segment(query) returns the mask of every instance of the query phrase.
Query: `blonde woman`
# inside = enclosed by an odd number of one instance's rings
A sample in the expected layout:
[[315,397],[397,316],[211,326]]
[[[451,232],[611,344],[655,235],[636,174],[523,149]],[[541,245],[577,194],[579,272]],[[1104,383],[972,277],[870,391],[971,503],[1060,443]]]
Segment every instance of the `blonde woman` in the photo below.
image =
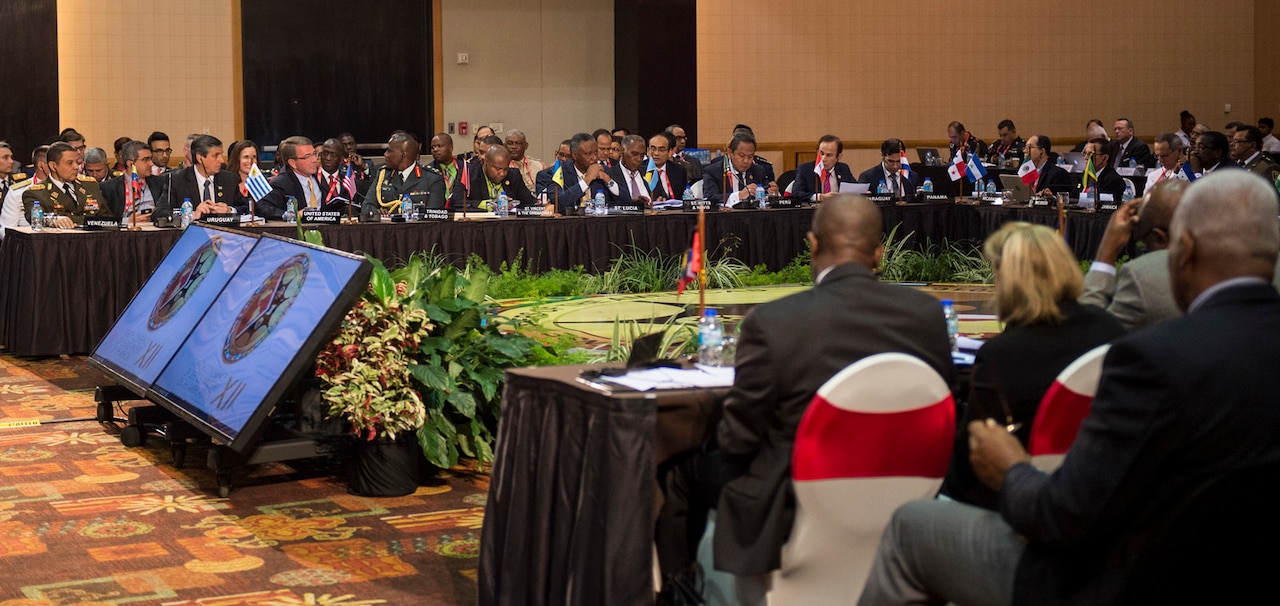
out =
[[992,509],[998,508],[997,495],[978,482],[970,466],[966,427],[968,420],[991,418],[1015,428],[1014,433],[1025,445],[1040,401],[1060,371],[1085,352],[1121,336],[1125,331],[1117,320],[1102,309],[1076,302],[1083,289],[1083,275],[1078,263],[1061,237],[1049,227],[1010,221],[987,239],[983,251],[995,269],[995,292],[998,318],[1006,325],[1004,331],[979,349],[973,369],[967,419],[961,423],[955,453],[942,492],[953,499]]

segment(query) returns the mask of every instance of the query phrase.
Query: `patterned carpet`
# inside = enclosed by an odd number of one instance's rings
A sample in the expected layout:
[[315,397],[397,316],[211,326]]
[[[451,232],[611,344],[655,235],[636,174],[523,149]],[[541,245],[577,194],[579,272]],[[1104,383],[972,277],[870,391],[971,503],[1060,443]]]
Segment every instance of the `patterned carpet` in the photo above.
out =
[[450,470],[406,497],[375,499],[348,495],[341,470],[333,461],[263,465],[237,476],[229,498],[218,498],[215,477],[204,466],[205,448],[191,445],[184,468],[174,469],[167,443],[153,439],[142,447],[124,448],[112,429],[91,420],[49,424],[49,420],[94,417],[93,388],[104,380],[83,358],[30,361],[0,355],[0,606],[86,604],[276,605],[475,604],[476,567],[488,476],[468,469]]

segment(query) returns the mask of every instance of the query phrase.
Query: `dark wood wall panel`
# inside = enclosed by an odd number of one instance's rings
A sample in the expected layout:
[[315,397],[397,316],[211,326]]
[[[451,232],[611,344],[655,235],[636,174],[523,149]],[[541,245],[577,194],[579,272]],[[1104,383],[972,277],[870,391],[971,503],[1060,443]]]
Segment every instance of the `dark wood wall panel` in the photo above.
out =
[[348,0],[314,0],[305,4],[275,0],[256,0],[242,3],[243,86],[246,136],[263,145],[274,145],[287,136],[302,135],[318,141],[348,130],[362,143],[385,142],[393,130],[402,129],[422,135],[429,134],[432,121],[432,42],[431,3],[420,0],[387,0],[353,3]]
[[674,123],[682,124],[690,136],[688,146],[695,146],[694,137],[697,131],[697,86],[696,0],[615,0],[615,115],[617,124],[647,137]]
[[0,1],[0,91],[0,138],[9,142],[19,165],[28,165],[33,148],[57,136],[59,129],[58,65],[56,0]]

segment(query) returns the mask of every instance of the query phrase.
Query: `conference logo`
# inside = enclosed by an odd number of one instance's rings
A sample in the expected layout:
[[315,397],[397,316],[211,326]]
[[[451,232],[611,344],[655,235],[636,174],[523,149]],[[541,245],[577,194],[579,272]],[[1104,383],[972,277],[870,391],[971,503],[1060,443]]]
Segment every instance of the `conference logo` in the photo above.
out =
[[276,328],[301,291],[309,270],[310,260],[306,254],[299,254],[290,258],[270,273],[248,300],[231,325],[222,352],[222,358],[227,363],[235,363],[254,351]]
[[149,316],[147,326],[150,331],[155,331],[167,323],[187,302],[205,279],[214,266],[222,246],[222,236],[214,235],[190,256],[166,286]]

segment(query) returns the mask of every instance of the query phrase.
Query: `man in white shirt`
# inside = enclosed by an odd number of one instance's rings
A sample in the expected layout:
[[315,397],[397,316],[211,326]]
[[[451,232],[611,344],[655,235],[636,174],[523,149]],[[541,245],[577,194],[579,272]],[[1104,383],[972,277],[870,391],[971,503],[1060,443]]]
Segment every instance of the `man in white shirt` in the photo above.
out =
[[1182,139],[1175,133],[1165,133],[1156,137],[1154,144],[1154,155],[1158,164],[1155,170],[1147,173],[1147,180],[1143,191],[1150,191],[1155,184],[1165,180],[1174,179],[1188,180],[1182,169],[1185,160],[1183,156],[1185,149]]
[[32,164],[34,168],[34,174],[32,178],[15,182],[4,197],[2,209],[0,213],[0,239],[3,239],[6,230],[12,227],[29,225],[28,218],[24,211],[22,196],[24,190],[34,184],[47,181],[46,153],[49,146],[43,145],[37,147],[32,154]]
[[1259,118],[1258,124],[1258,128],[1263,136],[1262,141],[1262,151],[1270,153],[1275,153],[1280,152],[1280,139],[1277,139],[1272,132],[1274,128],[1274,119],[1267,117]]

